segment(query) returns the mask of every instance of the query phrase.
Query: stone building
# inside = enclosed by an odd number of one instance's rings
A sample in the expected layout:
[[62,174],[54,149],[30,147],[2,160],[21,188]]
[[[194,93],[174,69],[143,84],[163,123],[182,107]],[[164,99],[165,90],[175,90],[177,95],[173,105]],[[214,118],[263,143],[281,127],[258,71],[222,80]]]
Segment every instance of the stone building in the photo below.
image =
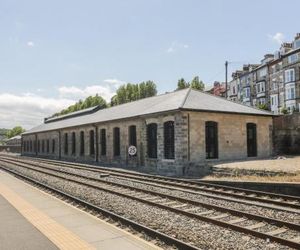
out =
[[[242,70],[237,71],[232,74],[232,79],[229,83],[229,92],[228,99],[241,102],[247,105],[252,106],[264,105],[275,114],[280,114],[286,109],[289,113],[293,113],[295,111],[299,111],[300,107],[300,37],[300,33],[298,33],[292,43],[283,43],[278,51],[273,54],[266,54],[260,65],[244,65]],[[237,91],[233,91],[237,85]]]
[[[42,124],[22,134],[22,147],[23,155],[27,155],[88,162],[92,162],[96,164],[135,168],[144,171],[176,176],[205,174],[205,166],[214,161],[266,157],[272,153],[272,114],[268,112],[232,102],[216,96],[190,89],[177,91],[124,104],[101,110],[94,109],[47,120]],[[128,150],[130,146],[134,146],[137,150],[135,155],[129,155]]]

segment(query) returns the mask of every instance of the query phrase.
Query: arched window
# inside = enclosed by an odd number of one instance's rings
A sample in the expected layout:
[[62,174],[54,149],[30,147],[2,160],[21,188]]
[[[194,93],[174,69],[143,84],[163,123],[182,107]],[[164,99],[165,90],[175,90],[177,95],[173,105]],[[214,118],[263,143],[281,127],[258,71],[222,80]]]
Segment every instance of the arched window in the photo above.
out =
[[80,155],[84,155],[85,151],[85,144],[84,135],[84,131],[81,131],[80,134]]
[[33,144],[33,147],[35,153],[37,150],[37,141],[35,140]]
[[45,142],[46,141],[42,140],[42,153],[46,152],[45,151]]
[[24,141],[24,151],[27,152],[27,141]]
[[68,133],[65,133],[64,136],[64,152],[66,156],[68,153]]
[[106,131],[105,129],[101,129],[100,134],[101,150],[101,155],[104,156],[106,155]]
[[30,151],[31,153],[33,148],[32,145],[32,141],[30,139]]
[[136,127],[135,125],[131,125],[130,127],[129,125],[129,145],[137,146],[137,140],[136,131]]
[[76,136],[75,132],[72,132],[72,154],[75,155],[76,153]]
[[157,124],[153,123],[147,125],[147,153],[149,158],[157,158]]
[[52,152],[54,155],[55,151],[55,139],[52,139]]
[[95,147],[94,138],[95,140],[94,136],[95,136],[94,130],[90,130],[89,134],[90,150],[90,155],[94,155],[95,153]]
[[247,153],[248,157],[253,157],[257,156],[257,133],[256,124],[252,123],[247,123]]
[[113,130],[113,138],[114,152],[114,156],[120,156],[120,128],[116,127]]
[[164,123],[164,158],[167,159],[174,159],[175,157],[175,150],[174,141],[175,143],[174,134],[174,121],[168,121]]
[[47,147],[47,153],[51,152],[50,151],[50,143],[48,138],[46,143]]
[[41,150],[40,145],[40,140],[38,140],[38,152],[42,151]]
[[206,152],[206,157],[207,159],[211,159],[218,158],[218,126],[217,122],[209,121],[208,120],[205,124],[205,134]]

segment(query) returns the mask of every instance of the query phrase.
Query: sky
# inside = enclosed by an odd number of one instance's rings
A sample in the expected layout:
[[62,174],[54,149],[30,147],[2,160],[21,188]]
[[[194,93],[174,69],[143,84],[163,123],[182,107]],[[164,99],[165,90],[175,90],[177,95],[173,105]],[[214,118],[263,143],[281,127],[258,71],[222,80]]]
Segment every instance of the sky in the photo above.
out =
[[188,82],[195,76],[199,76],[208,87],[215,81],[224,81],[225,75],[224,61],[229,60],[229,73],[240,68],[244,63],[259,63],[265,53],[275,53],[283,41],[292,41],[295,35],[300,32],[299,18],[300,1],[294,0],[281,1],[275,0],[246,0],[212,0],[208,1],[190,0],[84,0],[48,0],[43,1],[35,0],[0,0],[0,128],[10,128],[20,125],[28,129],[37,125],[46,117],[72,104],[78,100],[97,93],[109,101],[119,86],[127,82],[136,83],[152,79],[157,85],[159,93],[175,90],[179,78],[185,78]]

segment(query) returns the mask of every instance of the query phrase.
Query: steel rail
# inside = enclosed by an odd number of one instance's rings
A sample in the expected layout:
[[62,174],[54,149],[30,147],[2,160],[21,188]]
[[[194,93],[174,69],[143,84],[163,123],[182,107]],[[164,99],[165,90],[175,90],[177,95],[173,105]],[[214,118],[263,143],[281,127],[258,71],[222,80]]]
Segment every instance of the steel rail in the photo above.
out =
[[[263,239],[267,239],[287,246],[296,248],[300,248],[300,243],[275,236],[250,229],[233,224],[218,220],[207,217],[197,214],[193,214],[189,212],[175,208],[166,206],[158,203],[131,196],[133,195],[123,194],[116,191],[110,190],[97,186],[83,182],[60,176],[56,174],[53,174],[38,170],[35,169],[36,172],[40,172],[47,175],[62,179],[68,181],[74,182],[74,183],[103,191],[108,192],[131,199],[143,202],[143,203],[147,203],[151,205],[159,207],[163,209],[182,214],[192,218],[196,218],[203,221],[219,226],[232,229],[232,230],[248,234]],[[10,163],[13,164],[15,163]]]
[[109,217],[116,221],[118,221],[127,226],[132,228],[138,232],[143,232],[153,238],[157,238],[169,245],[175,246],[179,249],[194,250],[200,250],[198,247],[194,246],[163,233],[124,217],[115,213],[102,208],[69,194],[58,189],[50,186],[32,178],[24,175],[12,170],[0,166],[0,169],[4,170],[18,177],[36,185],[59,195],[70,200],[75,202],[80,205],[89,209],[97,212],[107,217]]
[[[300,209],[300,197],[292,196],[282,195],[266,192],[237,188],[233,188],[226,186],[215,184],[211,184],[203,183],[196,181],[189,181],[182,179],[152,175],[137,173],[125,172],[125,171],[102,167],[94,166],[78,163],[73,163],[69,162],[44,159],[27,157],[28,158],[33,159],[33,161],[41,161],[46,163],[50,163],[54,165],[64,166],[73,166],[73,168],[88,169],[95,172],[99,172],[104,171],[114,176],[124,177],[132,178],[138,180],[146,181],[147,177],[149,181],[153,180],[157,183],[170,185],[182,188],[187,188],[198,191],[202,191],[238,198],[246,199],[259,202],[267,203],[280,206],[293,208]],[[287,200],[293,200],[293,202],[285,201],[281,201],[259,197],[249,196],[252,194],[273,197],[273,198]],[[242,193],[242,194],[233,193],[220,190],[215,190],[208,188],[204,188],[200,186],[203,186],[224,189],[222,190],[234,191]],[[247,193],[249,195],[244,195]]]
[[[198,201],[186,199],[184,198],[172,195],[160,193],[155,191],[142,189],[142,188],[135,187],[124,184],[116,183],[109,181],[101,179],[68,172],[63,170],[51,168],[52,167],[38,166],[33,166],[35,167],[49,170],[54,172],[57,171],[64,174],[81,178],[86,179],[91,181],[104,183],[108,185],[134,190],[140,192],[146,193],[164,198],[175,200],[193,205],[200,206],[222,212],[226,213],[230,213],[231,215],[245,217],[253,220],[264,221],[277,226],[283,226],[287,227],[291,229],[298,230],[300,231],[300,225],[293,223],[287,222],[272,218],[253,214],[237,210],[206,203]],[[37,170],[29,166],[24,166],[26,168],[46,174],[48,173],[41,170]],[[4,161],[18,166],[23,167],[21,164],[9,161]],[[31,164],[29,163],[21,163],[24,164]],[[142,199],[138,201],[143,201]]]

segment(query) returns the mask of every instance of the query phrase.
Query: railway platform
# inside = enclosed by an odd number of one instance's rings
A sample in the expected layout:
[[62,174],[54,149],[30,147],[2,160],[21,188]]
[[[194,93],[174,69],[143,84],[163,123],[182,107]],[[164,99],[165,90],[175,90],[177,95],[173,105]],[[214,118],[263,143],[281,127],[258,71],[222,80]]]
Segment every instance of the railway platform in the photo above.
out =
[[107,249],[123,249],[121,250],[131,249],[135,250],[142,249],[158,249],[160,248],[130,233],[76,208],[6,173],[0,170],[0,232],[1,250],[12,249],[28,249],[32,250],[39,249]]

